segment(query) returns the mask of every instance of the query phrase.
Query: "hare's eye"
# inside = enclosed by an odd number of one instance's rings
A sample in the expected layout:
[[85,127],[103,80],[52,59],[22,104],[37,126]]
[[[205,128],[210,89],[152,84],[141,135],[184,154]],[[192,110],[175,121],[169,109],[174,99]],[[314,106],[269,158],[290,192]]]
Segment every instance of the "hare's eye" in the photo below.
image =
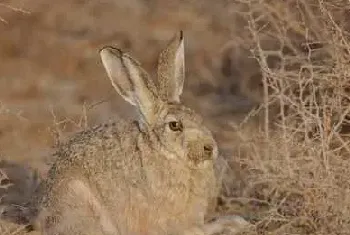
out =
[[176,121],[172,121],[167,124],[169,124],[169,128],[173,131],[181,131],[183,130],[183,126],[181,122]]

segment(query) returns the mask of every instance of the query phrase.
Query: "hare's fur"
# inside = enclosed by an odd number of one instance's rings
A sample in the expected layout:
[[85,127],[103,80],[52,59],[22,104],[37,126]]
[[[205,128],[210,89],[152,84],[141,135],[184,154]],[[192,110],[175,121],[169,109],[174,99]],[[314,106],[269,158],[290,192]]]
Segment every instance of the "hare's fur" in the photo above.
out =
[[118,49],[111,47],[105,47],[100,52],[103,64],[114,87],[120,95],[137,109],[139,116],[138,121],[125,121],[113,122],[79,133],[58,149],[55,162],[49,172],[48,179],[43,183],[42,192],[43,197],[38,200],[41,210],[37,224],[45,234],[75,234],[181,234],[186,230],[204,224],[204,217],[210,208],[211,203],[218,193],[218,188],[214,165],[218,155],[217,146],[210,131],[203,126],[201,117],[179,102],[184,80],[184,44],[182,32],[179,32],[159,55],[158,74],[158,82],[156,86],[137,61]]

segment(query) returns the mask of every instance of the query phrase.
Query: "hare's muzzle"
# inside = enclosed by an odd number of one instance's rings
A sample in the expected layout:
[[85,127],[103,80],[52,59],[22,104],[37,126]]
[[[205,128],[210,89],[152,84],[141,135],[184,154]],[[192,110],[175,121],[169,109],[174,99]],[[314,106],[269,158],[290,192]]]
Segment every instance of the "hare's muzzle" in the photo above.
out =
[[214,152],[214,145],[212,144],[206,143],[208,144],[198,143],[193,143],[189,145],[188,146],[188,159],[193,163],[191,164],[197,165],[203,162],[208,160],[212,160],[214,157],[213,158]]

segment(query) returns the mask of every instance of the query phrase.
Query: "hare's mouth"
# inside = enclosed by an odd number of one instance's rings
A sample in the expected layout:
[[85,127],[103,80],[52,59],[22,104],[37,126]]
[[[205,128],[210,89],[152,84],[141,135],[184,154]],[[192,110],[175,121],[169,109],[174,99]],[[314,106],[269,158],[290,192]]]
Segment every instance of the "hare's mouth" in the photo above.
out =
[[194,154],[193,153],[189,155],[188,156],[189,162],[190,160],[191,165],[198,167],[199,166],[206,165],[206,162],[209,162],[213,160],[212,154],[209,154],[205,152],[204,153],[200,153]]

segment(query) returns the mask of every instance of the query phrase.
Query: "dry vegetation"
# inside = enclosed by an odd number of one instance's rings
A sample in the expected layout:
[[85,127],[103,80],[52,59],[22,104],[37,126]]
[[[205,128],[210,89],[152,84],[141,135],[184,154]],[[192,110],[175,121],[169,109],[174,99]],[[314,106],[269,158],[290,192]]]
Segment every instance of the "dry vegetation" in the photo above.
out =
[[[33,13],[24,16],[6,12],[0,14],[9,23],[1,25],[0,52],[0,155],[38,167],[44,175],[47,168],[44,163],[49,147],[64,139],[69,133],[117,116],[128,117],[133,115],[127,106],[114,93],[99,61],[97,50],[101,45],[114,44],[129,51],[142,62],[149,72],[154,68],[158,51],[177,29],[182,28],[186,34],[186,50],[187,81],[184,97],[185,102],[205,116],[209,126],[215,133],[222,150],[232,170],[225,177],[223,195],[231,197],[231,207],[219,203],[219,213],[238,213],[254,224],[244,234],[350,234],[350,149],[349,145],[350,53],[350,2],[338,0],[298,0],[284,1],[276,0],[182,1],[178,3],[155,0],[145,1],[138,0],[126,1],[89,1],[69,0],[52,2],[28,1],[9,1],[14,6],[23,7]],[[0,234],[16,234],[12,227],[5,225]]]

